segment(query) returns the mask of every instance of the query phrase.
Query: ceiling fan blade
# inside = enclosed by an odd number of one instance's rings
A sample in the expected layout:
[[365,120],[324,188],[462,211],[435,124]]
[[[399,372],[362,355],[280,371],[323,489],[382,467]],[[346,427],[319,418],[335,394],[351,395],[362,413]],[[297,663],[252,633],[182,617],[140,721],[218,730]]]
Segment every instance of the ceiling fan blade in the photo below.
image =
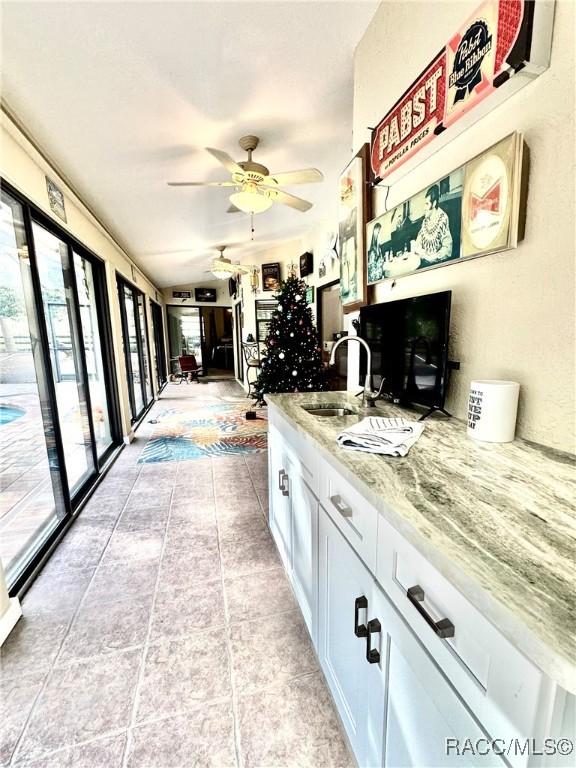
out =
[[311,208],[313,204],[309,202],[284,191],[275,189],[269,189],[268,194],[273,201],[278,202],[293,208],[302,212],[306,212]]
[[236,205],[231,204],[227,210],[227,213],[237,213],[241,212],[240,209],[235,206]]
[[213,148],[207,147],[206,150],[210,153],[231,173],[239,173],[243,174],[244,172],[240,165],[237,164],[229,154],[221,150]]
[[324,180],[323,174],[318,170],[314,168],[309,168],[288,172],[276,173],[264,178],[261,183],[264,185],[277,185],[281,186],[319,182]]
[[227,187],[234,187],[238,185],[231,181],[224,181],[222,182],[166,182],[170,186],[174,186],[178,187],[187,186],[204,186]]

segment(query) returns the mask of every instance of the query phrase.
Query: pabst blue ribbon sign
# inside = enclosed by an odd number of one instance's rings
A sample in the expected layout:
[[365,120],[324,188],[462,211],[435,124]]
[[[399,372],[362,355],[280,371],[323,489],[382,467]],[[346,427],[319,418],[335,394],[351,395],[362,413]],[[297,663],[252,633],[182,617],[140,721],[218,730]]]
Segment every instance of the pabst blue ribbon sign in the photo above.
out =
[[[509,82],[517,73],[528,74],[531,80],[548,66],[553,13],[553,2],[537,0],[485,0],[392,108],[372,133],[371,152],[371,165],[376,178],[382,180],[388,178],[424,148],[459,121],[465,126],[462,118],[473,110],[490,95]],[[539,44],[532,62],[531,57],[535,39]],[[518,86],[507,90],[518,90],[523,84],[517,83]],[[461,131],[452,129],[454,136]]]

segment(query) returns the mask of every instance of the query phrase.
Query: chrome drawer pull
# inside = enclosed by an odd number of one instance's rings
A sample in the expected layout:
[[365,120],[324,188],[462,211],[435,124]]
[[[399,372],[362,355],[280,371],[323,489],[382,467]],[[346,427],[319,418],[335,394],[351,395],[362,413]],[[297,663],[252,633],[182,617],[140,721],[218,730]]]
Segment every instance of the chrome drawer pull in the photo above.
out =
[[345,504],[342,499],[340,495],[334,495],[330,497],[330,500],[338,512],[344,517],[348,518],[353,516],[352,509]]
[[455,636],[455,628],[451,621],[446,618],[436,622],[427,612],[422,605],[425,595],[424,591],[419,585],[415,585],[407,590],[407,597],[427,623],[440,638],[450,638]]

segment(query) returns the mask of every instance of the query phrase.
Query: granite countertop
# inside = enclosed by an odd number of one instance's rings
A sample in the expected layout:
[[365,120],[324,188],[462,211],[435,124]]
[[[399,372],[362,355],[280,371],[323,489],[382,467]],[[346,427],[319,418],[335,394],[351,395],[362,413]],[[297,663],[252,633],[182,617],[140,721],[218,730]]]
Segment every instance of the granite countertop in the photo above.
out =
[[[552,679],[569,691],[576,694],[575,589],[576,556],[575,457],[519,439],[507,444],[480,443],[467,438],[465,422],[435,414],[426,420],[423,434],[405,458],[378,456],[339,448],[334,438],[344,428],[358,421],[358,416],[336,417],[315,417],[306,412],[300,405],[329,403],[347,404],[359,412],[359,399],[346,392],[266,395],[270,410],[278,409],[306,439],[314,441],[322,455],[393,525],[518,648]],[[380,402],[378,408],[370,410],[371,415],[418,417],[417,412]]]

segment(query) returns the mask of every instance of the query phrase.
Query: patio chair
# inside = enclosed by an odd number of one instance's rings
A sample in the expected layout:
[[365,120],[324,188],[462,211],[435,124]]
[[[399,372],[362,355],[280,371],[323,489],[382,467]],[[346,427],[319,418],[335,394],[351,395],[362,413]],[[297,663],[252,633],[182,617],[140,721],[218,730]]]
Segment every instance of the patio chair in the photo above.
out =
[[199,374],[203,372],[203,367],[198,365],[194,355],[184,355],[179,357],[180,373],[180,379],[179,384],[181,384],[184,379],[189,383],[193,381],[199,382]]

